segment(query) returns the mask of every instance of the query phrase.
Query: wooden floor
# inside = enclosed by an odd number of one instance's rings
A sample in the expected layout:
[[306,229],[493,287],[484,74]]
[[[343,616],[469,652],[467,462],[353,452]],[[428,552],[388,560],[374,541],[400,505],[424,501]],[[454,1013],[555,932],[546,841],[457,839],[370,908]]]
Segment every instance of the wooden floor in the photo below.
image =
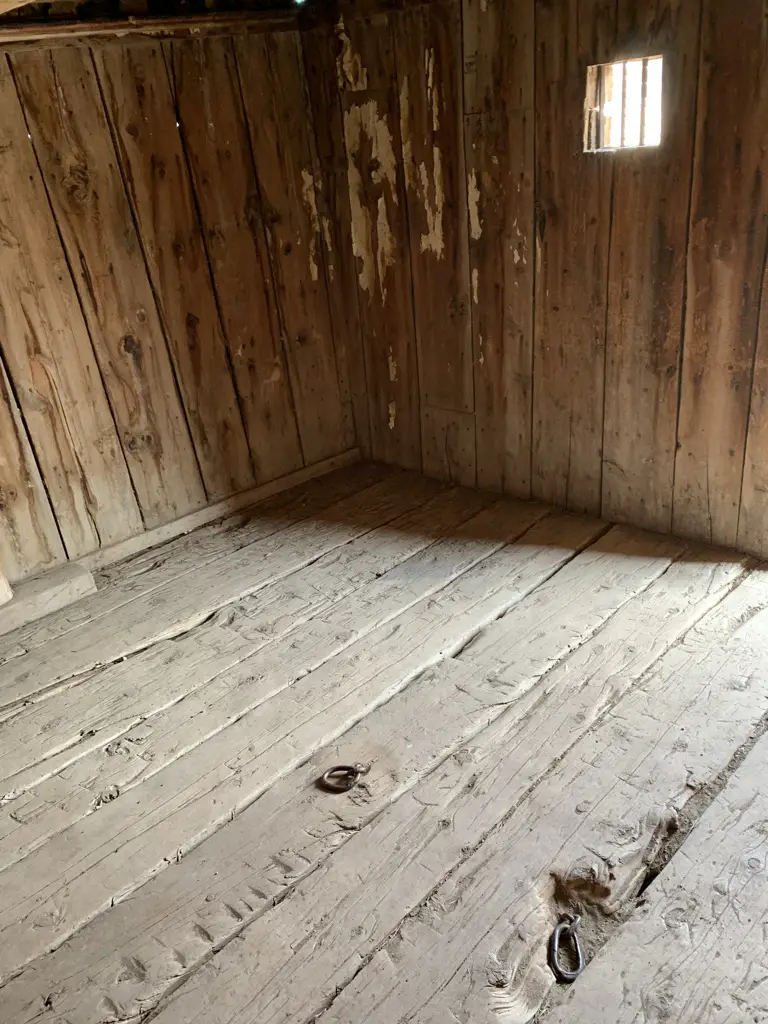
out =
[[[768,736],[768,574],[741,556],[430,482],[406,473],[359,465],[268,501],[253,514],[200,530],[103,572],[96,595],[0,641],[0,1021],[104,1024],[117,1021],[211,1024],[508,1024],[536,1019],[559,1024],[730,1024],[768,1020]],[[549,935],[565,910],[580,910],[589,966],[574,986],[556,986],[545,957]],[[334,796],[314,783],[333,764],[359,762],[369,770],[354,791]]]

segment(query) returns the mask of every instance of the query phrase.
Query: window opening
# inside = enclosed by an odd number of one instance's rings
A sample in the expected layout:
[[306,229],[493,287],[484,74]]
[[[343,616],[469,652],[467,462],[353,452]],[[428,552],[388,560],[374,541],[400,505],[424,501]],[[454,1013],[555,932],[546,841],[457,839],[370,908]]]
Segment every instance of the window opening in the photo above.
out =
[[662,56],[655,56],[590,66],[587,70],[587,90],[585,104],[585,121],[584,150],[590,152],[656,146],[660,145],[662,108]]

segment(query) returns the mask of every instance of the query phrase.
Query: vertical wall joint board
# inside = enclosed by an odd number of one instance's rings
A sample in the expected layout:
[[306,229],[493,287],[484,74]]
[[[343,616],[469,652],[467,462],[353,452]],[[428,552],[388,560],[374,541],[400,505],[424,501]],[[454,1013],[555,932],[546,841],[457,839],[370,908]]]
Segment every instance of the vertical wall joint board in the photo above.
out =
[[259,181],[262,209],[286,337],[287,356],[293,384],[298,422],[305,462],[312,463],[342,451],[346,444],[343,414],[322,252],[322,233],[318,214],[311,132],[307,117],[306,92],[298,36],[294,31],[239,38],[235,45],[250,137]]
[[12,57],[12,65],[32,138],[76,283],[145,524],[150,528],[199,508],[205,496],[175,382],[164,337],[109,132],[89,54],[83,49],[26,51]]
[[258,483],[270,480],[302,467],[302,458],[274,292],[259,209],[259,195],[240,98],[239,86],[231,42],[223,38],[174,42],[168,50],[180,123],[203,227],[205,243],[230,351],[230,355]]
[[0,179],[0,221],[4,243],[0,247],[0,322],[3,355],[47,489],[68,556],[74,557],[141,532],[143,526],[107,397],[36,158],[8,62],[3,59],[0,65]]
[[370,18],[337,22],[337,79],[342,99],[352,236],[364,345],[370,409],[372,453],[378,459],[409,468],[421,469],[420,408],[408,226],[395,61],[389,15],[377,15]]
[[681,344],[690,186],[694,137],[701,0],[620,0],[616,57],[663,54],[662,144],[613,154],[615,168],[608,293],[602,512],[605,517],[668,533],[671,528],[678,394],[678,369]]
[[217,307],[179,133],[168,76],[161,47],[150,42],[102,48],[95,55],[96,64],[155,289],[159,298],[185,409],[209,501],[252,487],[254,476]]

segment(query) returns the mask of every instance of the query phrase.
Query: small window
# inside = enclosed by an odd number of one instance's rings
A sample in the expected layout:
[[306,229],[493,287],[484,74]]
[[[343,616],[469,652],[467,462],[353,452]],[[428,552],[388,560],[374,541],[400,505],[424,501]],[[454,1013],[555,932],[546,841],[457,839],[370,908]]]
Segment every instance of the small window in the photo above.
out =
[[585,126],[584,149],[590,152],[656,146],[661,142],[662,90],[662,56],[655,56],[591,66],[587,72],[587,92],[585,104]]

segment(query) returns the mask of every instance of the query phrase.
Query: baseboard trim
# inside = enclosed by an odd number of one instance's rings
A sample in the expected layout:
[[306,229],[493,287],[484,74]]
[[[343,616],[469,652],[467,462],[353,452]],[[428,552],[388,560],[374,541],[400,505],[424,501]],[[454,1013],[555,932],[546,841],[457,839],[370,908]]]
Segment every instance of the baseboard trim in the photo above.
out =
[[69,562],[49,570],[38,576],[24,579],[14,585],[12,599],[0,609],[0,636],[61,609],[95,592],[96,588],[92,573],[75,562]]
[[90,572],[128,558],[222,518],[239,512],[284,491],[360,461],[362,456],[358,447],[350,450],[223,500],[136,536],[97,550],[78,559],[76,564]]

